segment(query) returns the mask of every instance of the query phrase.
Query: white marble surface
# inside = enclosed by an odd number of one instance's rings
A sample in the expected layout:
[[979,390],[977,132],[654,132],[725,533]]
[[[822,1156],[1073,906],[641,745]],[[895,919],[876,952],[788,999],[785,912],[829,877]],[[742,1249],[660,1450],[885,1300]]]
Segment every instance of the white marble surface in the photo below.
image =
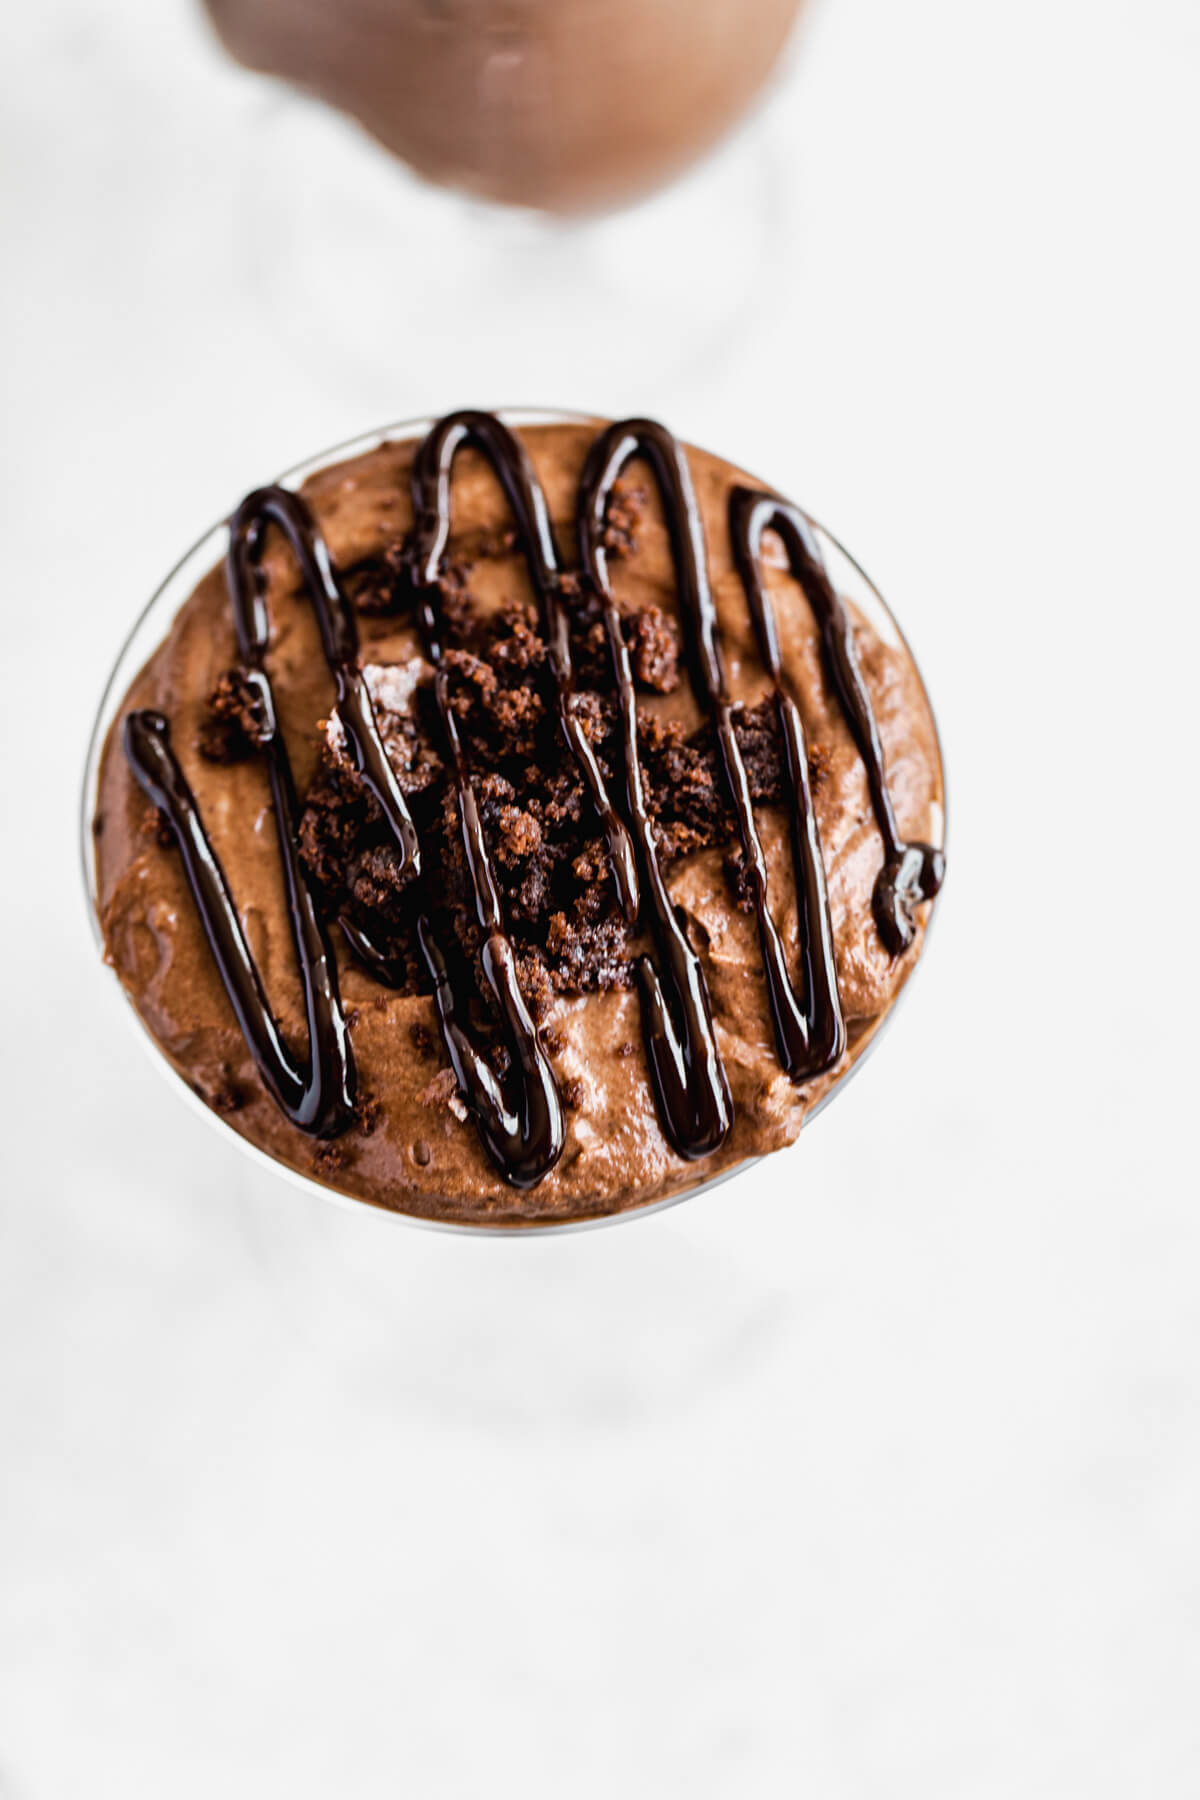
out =
[[[571,388],[477,391],[413,338],[354,333],[365,366],[270,324],[245,203],[266,103],[253,81],[221,66],[182,0],[50,0],[8,22],[3,88],[5,667],[2,899],[7,960],[0,1305],[0,1791],[6,1800],[165,1794],[635,1796],[818,1795],[824,1800],[1110,1800],[1195,1794],[1200,1740],[1200,1241],[1195,1148],[1197,579],[1199,22],[1194,0],[824,1],[768,116],[777,245],[734,344],[633,376],[613,341],[581,346]],[[337,436],[433,406],[518,399],[650,409],[789,487],[846,540],[881,583],[919,650],[943,726],[952,793],[950,876],[930,957],[893,1038],[797,1151],[681,1210],[612,1230],[541,1243],[467,1242],[321,1206],[255,1168],[177,1103],[124,1028],[97,964],[78,888],[74,803],[90,710],[125,622],[181,549],[251,483]],[[536,379],[537,346],[520,337],[487,347],[513,381]]]

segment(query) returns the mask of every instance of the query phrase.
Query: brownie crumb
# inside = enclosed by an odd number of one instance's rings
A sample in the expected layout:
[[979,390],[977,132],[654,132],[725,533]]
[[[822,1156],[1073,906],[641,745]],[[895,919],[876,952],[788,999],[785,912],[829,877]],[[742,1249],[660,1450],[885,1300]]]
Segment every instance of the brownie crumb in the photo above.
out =
[[221,765],[247,759],[264,740],[266,721],[259,692],[241,669],[233,668],[223,674],[209,697],[208,706],[197,735],[197,749],[204,759]]
[[319,1177],[334,1175],[345,1163],[345,1153],[340,1140],[325,1140],[317,1146],[311,1158],[311,1168]]
[[368,1093],[362,1091],[356,1099],[354,1109],[356,1123],[362,1136],[371,1136],[384,1114],[380,1102]]
[[657,605],[651,605],[636,613],[625,628],[634,677],[637,684],[648,691],[665,694],[675,691],[679,684],[679,648],[676,628]]
[[582,1109],[586,1098],[586,1085],[580,1077],[570,1077],[563,1082],[561,1091],[564,1106],[570,1111],[578,1111]]
[[807,764],[811,791],[815,794],[825,785],[831,773],[832,765],[828,751],[820,745],[810,745],[808,749]]
[[541,1034],[543,1046],[549,1056],[556,1057],[561,1055],[566,1046],[566,1040],[560,1032],[553,1028],[546,1028]]
[[[513,597],[484,608],[472,594],[470,565],[460,555],[443,570],[444,673],[513,950],[519,987],[535,1023],[544,1027],[558,998],[634,987],[638,938],[618,905],[605,835],[582,772],[564,745],[548,650],[536,605]],[[374,948],[366,971],[402,995],[430,994],[432,983],[419,939],[413,869],[402,866],[374,795],[337,743],[326,738],[299,824],[300,851],[326,918],[355,926]],[[484,948],[453,778],[445,766],[430,674],[391,684],[384,666],[368,672],[381,738],[408,802],[422,848],[421,898],[442,951],[471,992],[472,1028],[488,1041],[488,1060],[500,1071],[506,1054],[496,1001],[483,967]],[[694,732],[647,709],[637,719],[644,788],[664,868],[703,849],[727,850],[737,836],[713,729],[707,721]],[[606,783],[619,795],[623,764],[622,728],[597,597],[587,583],[568,576],[560,585],[570,612],[576,686],[570,705]],[[641,690],[663,696],[678,688],[683,676],[677,623],[659,607],[647,604],[624,621],[632,664]],[[739,709],[734,723],[755,806],[779,804],[786,796],[783,748],[774,699]],[[628,538],[645,499],[644,491],[625,488],[617,497],[612,528]],[[399,551],[355,572],[358,582],[404,582]],[[437,1056],[436,1035],[420,1024],[410,1032],[419,1056]]]
[[399,609],[405,597],[405,547],[402,539],[389,544],[382,554],[359,566],[348,575],[345,585],[348,596],[357,612],[366,617],[388,616]]
[[443,1067],[426,1085],[419,1093],[418,1098],[421,1104],[427,1106],[448,1105],[457,1093],[457,1082],[453,1069],[449,1067]]
[[152,837],[161,848],[168,849],[174,847],[176,840],[174,830],[165,812],[154,805],[147,805],[142,820],[141,830],[148,837]]
[[532,951],[517,958],[517,973],[519,986],[536,1024],[540,1025],[547,1016],[553,1003],[555,990],[548,968],[540,953]]
[[645,487],[624,479],[618,479],[613,486],[606,511],[602,542],[609,556],[618,559],[630,556],[636,547],[636,534],[648,497]]
[[631,1041],[627,1040],[617,1046],[616,1053],[618,1057],[625,1058],[632,1056],[635,1052],[635,1044]]
[[507,804],[500,809],[498,820],[499,831],[496,853],[502,862],[511,867],[534,856],[541,846],[542,838],[541,827],[532,813]]
[[725,857],[723,866],[725,877],[735,905],[742,912],[749,913],[754,910],[754,890],[747,864],[739,847]]
[[211,1108],[220,1115],[227,1116],[239,1110],[245,1103],[245,1096],[234,1083],[231,1071],[227,1065],[222,1065],[219,1079],[210,1087],[194,1084],[196,1093]]

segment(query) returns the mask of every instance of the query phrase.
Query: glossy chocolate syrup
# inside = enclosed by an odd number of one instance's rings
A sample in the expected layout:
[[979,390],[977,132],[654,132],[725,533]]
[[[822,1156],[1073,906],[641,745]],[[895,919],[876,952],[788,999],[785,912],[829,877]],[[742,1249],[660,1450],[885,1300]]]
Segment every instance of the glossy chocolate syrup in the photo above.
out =
[[357,629],[353,609],[336,576],[323,535],[303,497],[277,486],[252,492],[231,518],[226,570],[236,632],[244,667],[266,682],[263,659],[269,644],[269,623],[257,567],[266,526],[273,522],[286,536],[296,558],[305,587],[315,611],[325,657],[335,681],[337,712],[345,733],[347,755],[383,813],[402,867],[409,864],[419,874],[420,851],[412,818],[381,739],[367,687],[359,665]]
[[690,518],[653,453],[661,429],[641,420],[612,425],[592,446],[583,471],[577,517],[580,559],[602,602],[605,629],[618,699],[627,809],[640,859],[644,922],[652,935],[657,961],[647,954],[638,960],[646,1051],[660,1117],[669,1140],[680,1155],[695,1160],[719,1148],[733,1125],[733,1105],[720,1056],[703,971],[669,895],[658,859],[654,826],[649,816],[639,754],[634,684],[627,645],[608,573],[603,531],[612,490],[623,469],[640,450],[646,452],[660,488],[671,531],[677,581],[681,592],[695,579],[697,519]]
[[609,862],[618,899],[626,922],[633,923],[639,910],[636,865],[630,834],[612,803],[594,751],[573,710],[575,684],[570,635],[570,614],[563,600],[562,581],[544,491],[522,443],[496,416],[474,410],[448,415],[429,433],[419,448],[411,473],[414,522],[410,551],[414,585],[427,592],[437,588],[451,528],[451,477],[456,454],[469,444],[486,457],[500,481],[514,515],[540,613],[556,695],[557,713],[563,736],[580,769],[607,840]]
[[378,736],[370,703],[357,663],[357,641],[353,614],[335,578],[325,546],[305,502],[298,496],[274,487],[250,495],[231,520],[227,578],[243,670],[257,701],[257,746],[266,757],[292,935],[302,980],[308,1029],[308,1058],[300,1067],[284,1042],[244,936],[239,916],[188,784],[171,747],[167,720],[155,711],[133,712],[125,721],[122,743],[137,780],[168,822],[180,850],[187,879],[226,992],[266,1087],[295,1125],[317,1136],[334,1136],[351,1123],[356,1086],[355,1066],[338,991],[336,965],[299,853],[299,813],[294,780],[265,665],[270,628],[256,570],[264,526],[269,518],[283,529],[294,548],[318,619],[324,651],[350,715],[346,733],[359,767],[393,824],[401,854],[416,857],[415,834]]
[[[654,473],[673,544],[679,603],[696,686],[715,729],[726,788],[734,813],[754,907],[778,1054],[787,1073],[795,1079],[809,1079],[832,1065],[846,1045],[837,987],[832,922],[807,777],[807,755],[798,712],[784,694],[778,652],[766,661],[773,679],[787,753],[807,980],[803,997],[798,999],[788,974],[785,950],[768,902],[767,863],[755,821],[748,777],[735,729],[736,708],[728,693],[716,613],[709,584],[703,527],[684,449],[663,427],[650,420],[631,420],[611,427],[596,445],[595,460],[585,475],[581,516],[586,522],[585,551],[597,582],[609,590],[599,534],[614,482],[629,461],[640,456]],[[756,626],[775,640],[773,614],[760,588],[754,606]],[[609,642],[620,623],[613,615]],[[710,1020],[701,1029],[711,1036]]]
[[829,673],[865,766],[874,812],[885,847],[885,861],[874,887],[873,910],[881,938],[892,954],[901,954],[914,941],[914,906],[937,895],[944,878],[944,852],[926,843],[908,843],[901,838],[887,782],[884,754],[875,716],[861,672],[852,622],[826,571],[810,523],[798,509],[770,495],[739,487],[730,495],[729,518],[734,557],[753,612],[763,654],[779,688],[779,658],[772,625],[764,637],[769,615],[759,567],[762,536],[771,529],[784,544],[792,574],[805,592],[821,633]]
[[[629,461],[641,457],[654,474],[671,536],[679,598],[695,685],[713,723],[754,905],[778,1053],[789,1076],[804,1081],[834,1065],[845,1046],[827,887],[810,787],[802,721],[782,667],[775,616],[759,571],[762,536],[775,531],[814,610],[836,690],[865,764],[886,858],[873,897],[880,933],[894,952],[912,943],[914,905],[937,892],[944,867],[939,850],[901,840],[890,797],[878,729],[858,664],[850,617],[829,581],[805,516],[771,495],[738,488],[730,498],[730,537],[774,697],[785,749],[802,937],[799,993],[767,897],[767,869],[727,686],[703,532],[684,450],[664,428],[646,419],[615,423],[593,443],[581,480],[576,522],[581,565],[601,604],[618,700],[625,817],[614,803],[591,745],[575,717],[570,602],[578,579],[561,572],[544,493],[522,443],[493,415],[463,411],[439,422],[419,446],[412,470],[414,522],[406,560],[415,613],[430,663],[443,752],[455,784],[462,839],[483,941],[481,963],[510,1051],[510,1068],[498,1076],[468,1028],[470,981],[458,978],[439,944],[420,876],[420,849],[407,806],[387,758],[360,666],[354,618],[315,521],[301,497],[275,487],[252,494],[232,518],[227,574],[244,674],[258,697],[293,936],[304,985],[309,1031],[309,1061],[300,1068],[281,1039],[226,884],[159,713],[130,714],[123,744],[138,781],[171,824],[222,981],[266,1085],[293,1123],[319,1136],[343,1131],[353,1117],[355,1067],[337,992],[336,968],[297,849],[298,805],[264,661],[270,631],[257,568],[265,525],[276,523],[292,546],[316,613],[350,758],[380,806],[402,866],[411,866],[418,936],[447,1053],[487,1153],[510,1184],[532,1187],[555,1165],[564,1144],[563,1109],[554,1075],[525,1002],[444,668],[442,637],[442,565],[451,532],[451,476],[458,451],[470,444],[488,458],[513,509],[547,641],[559,722],[605,833],[615,892],[627,922],[642,924],[654,946],[638,963],[649,1065],[663,1128],[680,1155],[699,1159],[718,1148],[732,1128],[733,1112],[704,975],[663,880],[640,764],[633,673],[607,566],[603,532],[613,487]],[[402,973],[361,929],[343,918],[340,925],[354,953],[381,982],[394,984]]]
[[[450,470],[457,448],[477,440],[494,461],[525,536],[531,570],[542,573],[544,602],[552,591],[545,551],[554,553],[545,503],[530,466],[512,454],[518,447],[500,423],[477,413],[450,416],[425,439],[414,462],[412,477],[414,517],[409,576],[426,655],[434,670],[433,686],[445,757],[456,787],[460,828],[483,944],[481,959],[484,976],[498,1007],[514,1065],[508,1081],[503,1083],[472,1039],[467,1022],[468,996],[456,987],[425,910],[418,918],[418,941],[432,981],[439,1024],[453,1070],[489,1155],[508,1181],[522,1189],[535,1185],[559,1159],[566,1134],[562,1102],[552,1069],[520,989],[513,950],[453,707],[443,657],[441,606],[441,562],[449,530]],[[598,767],[593,761],[599,796],[608,805]]]

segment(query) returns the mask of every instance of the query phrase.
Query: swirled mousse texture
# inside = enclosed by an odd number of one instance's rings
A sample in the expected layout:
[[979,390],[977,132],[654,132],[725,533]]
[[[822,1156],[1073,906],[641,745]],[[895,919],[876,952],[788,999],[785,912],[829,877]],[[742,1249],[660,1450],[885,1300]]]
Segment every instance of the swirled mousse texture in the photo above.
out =
[[[647,997],[638,965],[654,947],[644,892],[636,917],[618,903],[611,850],[579,761],[565,741],[545,618],[508,500],[491,463],[469,442],[454,459],[447,496],[449,532],[437,582],[442,697],[456,725],[524,1002],[562,1102],[562,1152],[538,1181],[515,1187],[486,1148],[453,1063],[418,920],[430,920],[468,995],[463,1015],[503,1084],[512,1063],[484,969],[487,942],[473,894],[456,788],[411,574],[415,441],[389,442],[312,475],[301,489],[355,617],[360,662],[381,739],[421,843],[420,879],[399,854],[348,743],[314,610],[292,547],[273,525],[263,533],[257,571],[270,630],[265,665],[295,784],[301,869],[329,938],[353,1062],[353,1113],[334,1134],[318,1138],[295,1126],[265,1086],[217,971],[174,831],[137,781],[121,742],[125,719],[151,709],[169,722],[171,746],[224,876],[283,1041],[303,1062],[308,1031],[265,759],[262,697],[240,657],[225,569],[203,579],[126,695],[103,750],[95,826],[97,902],[108,958],[158,1047],[205,1103],[272,1158],[347,1195],[424,1218],[499,1226],[551,1224],[611,1214],[668,1197],[794,1140],[808,1111],[853,1066],[892,1005],[921,952],[930,901],[913,894],[905,949],[881,937],[877,885],[886,856],[877,802],[814,609],[772,527],[760,539],[759,574],[776,625],[785,689],[798,705],[844,1033],[831,1064],[810,1080],[786,1074],[770,1006],[755,892],[678,585],[678,540],[652,467],[636,453],[623,464],[598,526],[605,576],[629,656],[644,802],[668,903],[699,963],[731,1109],[724,1140],[707,1155],[683,1157],[674,1146],[647,1053]],[[731,539],[730,496],[750,479],[718,458],[689,448],[685,456],[702,533],[732,721],[764,858],[767,901],[797,993],[804,993],[806,913],[794,850],[794,799],[778,692],[768,676]],[[601,423],[524,427],[518,435],[544,493],[570,627],[575,713],[618,813],[629,814],[616,682],[596,578],[582,572],[576,525],[582,475]],[[942,775],[933,719],[916,667],[886,614],[862,588],[843,597],[900,839],[941,843]],[[350,942],[374,947],[370,970]]]

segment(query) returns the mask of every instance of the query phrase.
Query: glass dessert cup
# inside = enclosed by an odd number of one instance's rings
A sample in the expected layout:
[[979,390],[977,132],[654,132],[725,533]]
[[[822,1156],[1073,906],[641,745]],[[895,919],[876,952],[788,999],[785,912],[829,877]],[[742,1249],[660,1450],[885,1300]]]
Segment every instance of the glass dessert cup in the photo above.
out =
[[[93,830],[103,749],[132,681],[170,630],[174,617],[203,576],[222,560],[229,537],[224,521],[207,532],[176,565],[134,623],[107,682],[92,731],[84,777],[80,826],[85,889],[93,929],[102,952],[104,948],[97,907],[97,870]],[[663,1209],[707,1191],[763,1159],[754,1156],[705,1178],[697,1164],[698,1180],[678,1191],[599,1216],[541,1222],[529,1219],[491,1224],[427,1218],[370,1204],[300,1172],[260,1150],[200,1098],[162,1050],[121,988],[127,1012],[132,1014],[140,1037],[160,1067],[210,1123],[233,1137],[254,1161],[290,1178],[293,1183],[362,1214],[364,1210],[448,1230],[488,1236],[524,1236],[569,1231]],[[860,568],[829,533],[810,520],[832,584],[866,618],[881,640],[908,649],[885,603]],[[283,486],[297,487],[314,472],[387,442],[404,443],[423,437],[436,421],[430,418],[407,421],[362,435],[322,451],[287,470],[279,479]],[[899,1002],[899,993],[854,1045],[853,1060],[806,1114],[806,1125],[843,1086],[867,1055]],[[507,409],[499,415],[509,428],[590,423],[589,416],[557,410]],[[944,849],[944,808],[933,803],[924,836],[935,848]]]

